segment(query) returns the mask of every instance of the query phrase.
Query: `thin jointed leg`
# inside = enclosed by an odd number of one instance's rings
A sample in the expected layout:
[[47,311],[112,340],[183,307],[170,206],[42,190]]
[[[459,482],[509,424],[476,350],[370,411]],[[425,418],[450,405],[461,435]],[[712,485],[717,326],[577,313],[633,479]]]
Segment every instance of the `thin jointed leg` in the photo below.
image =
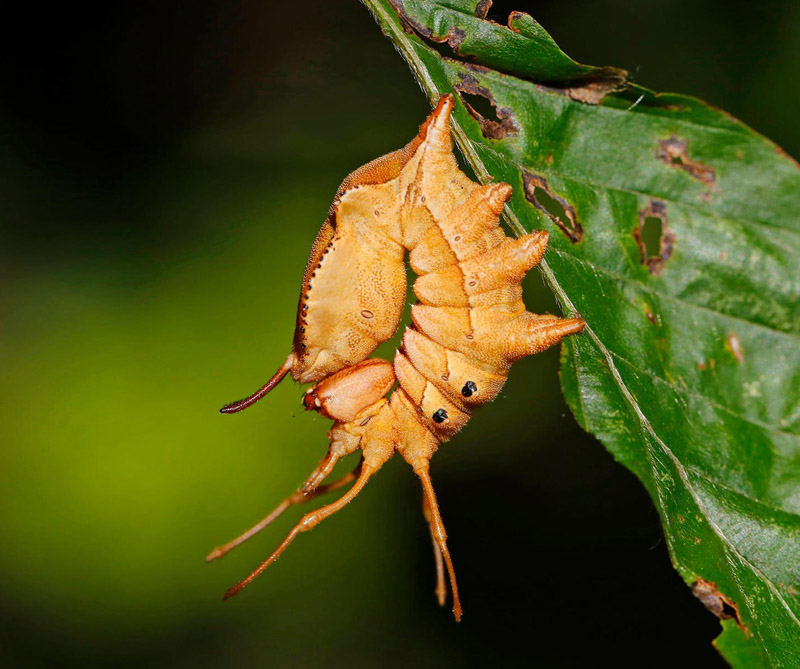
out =
[[[361,463],[351,472],[327,485],[316,488],[304,493],[304,486],[281,502],[273,511],[255,525],[239,536],[223,545],[216,548],[207,556],[206,561],[209,562],[222,557],[234,548],[245,542],[268,526],[291,506],[304,503],[326,493],[334,491],[346,485],[355,479],[360,474]],[[315,475],[317,470],[311,475]]]
[[456,621],[460,621],[462,614],[462,610],[458,593],[456,578],[452,561],[446,542],[446,534],[437,503],[435,494],[429,474],[429,462],[425,460],[418,464],[415,462],[414,469],[421,481],[431,516],[431,528],[437,545],[442,554],[448,572],[453,599],[453,611]]
[[369,479],[378,470],[362,463],[360,473],[354,485],[340,498],[335,502],[304,515],[274,552],[247,577],[228,590],[222,599],[225,600],[236,595],[269,567],[286,549],[300,533],[310,530],[326,518],[335,513],[345,506],[359,494]]
[[432,519],[430,507],[427,496],[423,496],[423,514],[428,526],[430,532],[433,548],[437,575],[435,593],[438,602],[440,606],[444,606],[447,592],[445,578],[443,557],[436,540],[436,534],[432,523]]
[[337,463],[340,456],[330,451],[327,454],[303,484],[300,489],[300,491],[307,494],[317,488],[332,471]]

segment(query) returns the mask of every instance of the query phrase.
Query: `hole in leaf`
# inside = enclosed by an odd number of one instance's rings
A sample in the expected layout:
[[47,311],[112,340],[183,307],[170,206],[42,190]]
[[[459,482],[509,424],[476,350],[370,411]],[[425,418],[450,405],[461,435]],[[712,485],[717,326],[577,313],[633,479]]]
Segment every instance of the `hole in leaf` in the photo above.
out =
[[719,590],[716,583],[700,578],[690,586],[693,595],[700,600],[707,609],[721,620],[733,619],[738,626],[746,632],[746,628],[742,621],[737,605],[728,597]]
[[651,199],[646,207],[639,211],[639,225],[632,231],[641,255],[641,263],[647,266],[651,275],[656,276],[660,275],[666,263],[672,254],[676,240],[668,225],[666,205],[660,201]]
[[471,75],[464,75],[462,79],[454,86],[468,113],[480,124],[481,132],[487,139],[502,139],[507,136],[517,134],[519,130],[516,124],[512,110],[507,107],[497,107],[492,91],[479,85],[478,81]]
[[660,250],[660,244],[662,233],[662,220],[655,216],[647,216],[644,221],[641,234],[642,240],[645,247],[645,252],[648,258],[659,256]]
[[716,185],[716,174],[714,168],[696,161],[689,156],[688,149],[688,140],[672,135],[669,139],[659,140],[656,156],[658,160],[671,167],[684,171],[707,187],[706,191],[702,196],[704,200],[709,200]]
[[485,16],[486,19],[504,26],[508,25],[510,15],[518,9],[520,4],[519,0],[493,0],[489,3],[488,12]]
[[459,58],[459,55],[452,44],[448,40],[438,41],[424,35],[421,36],[427,46],[435,51],[444,60],[452,60],[455,58]]
[[562,224],[566,224],[568,221],[564,207],[556,200],[548,194],[544,188],[538,186],[534,188],[534,196],[539,203],[543,206],[546,211],[554,217],[560,220]]
[[582,240],[584,232],[582,226],[578,221],[574,207],[564,198],[553,192],[545,178],[523,171],[523,178],[525,186],[525,198],[546,215],[574,244]]
[[487,98],[480,95],[463,92],[461,92],[462,100],[471,107],[480,116],[485,120],[489,120],[499,124],[501,121],[493,104]]

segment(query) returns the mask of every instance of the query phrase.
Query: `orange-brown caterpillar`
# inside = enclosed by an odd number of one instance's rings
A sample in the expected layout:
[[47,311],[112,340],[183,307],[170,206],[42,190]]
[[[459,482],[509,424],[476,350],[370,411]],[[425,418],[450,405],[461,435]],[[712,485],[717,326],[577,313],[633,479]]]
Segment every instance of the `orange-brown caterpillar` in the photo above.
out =
[[[298,534],[311,528],[349,503],[383,464],[397,451],[413,468],[424,486],[424,513],[430,527],[437,563],[437,595],[442,606],[446,596],[444,569],[446,565],[452,592],[454,616],[460,620],[461,607],[444,528],[429,475],[429,462],[438,447],[464,427],[474,409],[497,396],[514,361],[543,350],[584,327],[583,319],[533,315],[525,310],[520,283],[526,272],[540,261],[549,238],[546,232],[535,232],[513,240],[499,228],[499,217],[513,189],[506,183],[478,185],[460,171],[453,153],[449,125],[454,98],[444,95],[413,141],[402,149],[382,157],[353,172],[340,187],[326,221],[315,240],[303,280],[292,354],[269,382],[253,396],[222,408],[223,413],[239,412],[265,395],[289,372],[296,381],[317,383],[304,394],[304,405],[335,421],[329,433],[330,449],[302,487],[253,528],[208,555],[208,560],[217,559],[265,527],[287,508],[355,481],[339,500],[305,515],[270,557],[242,581],[228,590],[225,599],[236,594],[272,564]],[[367,357],[394,334],[400,322],[406,293],[405,251],[418,277],[413,287],[419,303],[412,307],[413,325],[407,328],[393,363]],[[361,449],[362,457],[357,469],[329,485],[321,485],[341,457]]]

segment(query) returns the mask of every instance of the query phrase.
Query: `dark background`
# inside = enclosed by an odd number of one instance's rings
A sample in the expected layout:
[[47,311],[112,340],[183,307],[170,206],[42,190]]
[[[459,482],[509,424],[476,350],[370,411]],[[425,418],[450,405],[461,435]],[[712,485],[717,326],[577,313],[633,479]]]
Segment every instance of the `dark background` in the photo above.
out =
[[[300,515],[298,508],[220,563],[205,565],[206,552],[251,524],[294,489],[325,451],[328,422],[299,410],[300,388],[287,382],[256,408],[236,417],[220,417],[216,408],[255,389],[283,361],[291,342],[298,285],[311,243],[339,182],[353,168],[408,141],[430,108],[404,64],[357,0],[279,3],[206,1],[193,2],[8,7],[3,14],[0,107],[0,319],[0,664],[7,666],[99,665],[176,667],[229,666],[509,666],[722,666],[710,643],[720,628],[671,568],[653,505],[637,481],[576,425],[560,397],[556,350],[519,363],[501,397],[434,458],[433,469],[462,591],[466,617],[460,625],[435,604],[433,559],[413,475],[399,460],[390,462],[356,503],[293,545],[284,558],[238,599],[221,604],[220,595],[266,556]],[[583,62],[624,66],[646,87],[697,95],[728,110],[799,156],[800,5],[786,1],[660,0],[525,3],[497,2],[491,15],[502,21],[512,8],[530,11],[570,55]],[[535,312],[555,309],[535,271],[526,281],[527,303]]]

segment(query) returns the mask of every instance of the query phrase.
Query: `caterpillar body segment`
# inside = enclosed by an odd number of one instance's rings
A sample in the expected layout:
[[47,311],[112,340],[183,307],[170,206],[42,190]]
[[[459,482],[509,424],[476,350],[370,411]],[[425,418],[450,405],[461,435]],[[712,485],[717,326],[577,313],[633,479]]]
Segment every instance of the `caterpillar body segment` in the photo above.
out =
[[[304,278],[292,353],[276,375],[255,395],[222,409],[231,413],[254,403],[290,372],[295,380],[315,383],[303,397],[305,407],[333,420],[327,453],[300,488],[254,527],[210,554],[208,560],[220,557],[267,526],[288,507],[352,483],[352,487],[338,500],[305,515],[273,553],[254,572],[227,592],[225,598],[236,594],[273,563],[297,536],[345,506],[394,453],[399,453],[419,477],[424,492],[424,515],[429,525],[437,567],[436,597],[442,604],[446,594],[444,572],[448,575],[456,620],[461,618],[461,606],[446,534],[429,473],[429,461],[438,448],[464,427],[475,409],[497,397],[515,360],[544,350],[585,327],[582,319],[532,314],[525,309],[520,282],[528,271],[540,262],[548,242],[547,232],[533,232],[515,240],[506,236],[499,225],[500,214],[513,189],[506,183],[478,185],[460,171],[452,151],[449,122],[453,99],[445,95],[410,144],[355,171],[344,181],[313,247]],[[377,345],[390,338],[399,324],[406,288],[404,253],[418,276],[413,287],[419,303],[412,306],[412,320],[392,363],[369,357]],[[323,486],[339,459],[360,450],[362,460],[354,472]]]

